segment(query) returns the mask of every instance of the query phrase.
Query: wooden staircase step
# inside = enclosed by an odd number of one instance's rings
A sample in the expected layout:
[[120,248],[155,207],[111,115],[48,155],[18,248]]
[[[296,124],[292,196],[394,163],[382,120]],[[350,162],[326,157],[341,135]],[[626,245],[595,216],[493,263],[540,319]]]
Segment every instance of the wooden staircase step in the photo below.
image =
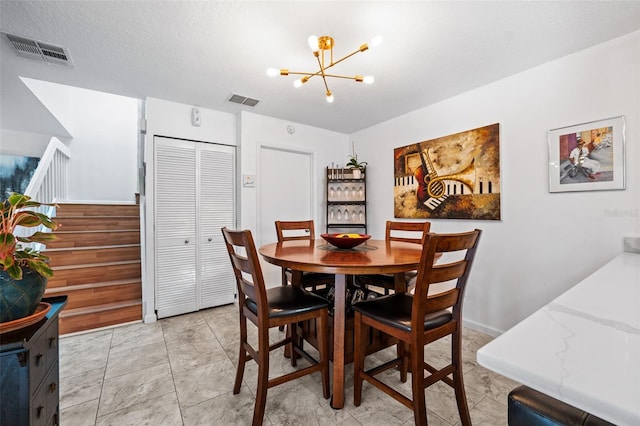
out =
[[88,330],[126,322],[139,321],[142,319],[142,305],[141,301],[130,301],[128,302],[117,302],[81,308],[69,309],[65,308],[60,314],[59,319],[60,335],[65,334]]
[[139,229],[140,220],[138,216],[63,216],[63,217],[57,216],[54,219],[59,226],[59,231],[78,231],[101,230],[135,229]]
[[140,216],[140,206],[135,204],[88,204],[66,203],[58,203],[58,207],[56,209],[56,217],[73,216]]
[[46,296],[68,295],[67,305],[60,315],[60,333],[64,334],[93,329],[142,319],[141,251],[140,230],[140,206],[135,204],[104,204],[58,203],[55,220],[61,227],[53,233],[59,238],[47,244],[45,252],[49,259],[55,275],[47,283]]
[[73,309],[98,305],[104,305],[117,302],[136,301],[141,300],[142,295],[140,279],[131,279],[76,285],[61,287],[47,288],[45,292],[45,296],[55,296],[66,295],[68,298],[65,309]]
[[99,263],[120,261],[139,260],[141,255],[140,252],[140,244],[126,244],[128,245],[97,246],[47,249],[43,253],[50,257],[50,267],[74,265],[84,265],[94,263]]
[[133,260],[131,261],[109,262],[80,265],[59,266],[52,268],[54,272],[54,276],[48,280],[47,287],[51,288],[117,280],[141,278],[141,264],[140,260]]
[[128,230],[89,231],[57,231],[53,234],[57,235],[57,239],[47,243],[47,249],[56,248],[85,247],[88,246],[110,246],[117,242],[117,244],[140,244],[140,233],[139,229],[130,229]]

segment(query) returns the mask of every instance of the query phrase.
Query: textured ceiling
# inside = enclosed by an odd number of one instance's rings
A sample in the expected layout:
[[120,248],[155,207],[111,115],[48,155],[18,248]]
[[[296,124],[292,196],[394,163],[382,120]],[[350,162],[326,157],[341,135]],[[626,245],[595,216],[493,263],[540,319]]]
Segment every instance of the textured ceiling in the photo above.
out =
[[[218,1],[0,1],[0,6],[0,30],[67,47],[75,68],[44,64],[22,58],[10,51],[6,40],[1,40],[0,123],[3,129],[40,132],[32,97],[16,76],[22,76],[138,98],[153,97],[233,113],[244,110],[346,133],[350,133],[554,59],[640,29],[640,1],[455,1],[370,2]],[[293,77],[267,78],[266,67],[311,71],[317,66],[305,40],[311,34],[333,36],[336,42],[335,55],[339,57],[352,51],[378,33],[384,37],[383,45],[355,56],[333,68],[337,74],[373,74],[377,81],[370,86],[346,80],[328,80],[336,102],[327,104],[321,80],[315,78],[299,89],[293,88]],[[225,101],[232,92],[261,100],[255,109]]]

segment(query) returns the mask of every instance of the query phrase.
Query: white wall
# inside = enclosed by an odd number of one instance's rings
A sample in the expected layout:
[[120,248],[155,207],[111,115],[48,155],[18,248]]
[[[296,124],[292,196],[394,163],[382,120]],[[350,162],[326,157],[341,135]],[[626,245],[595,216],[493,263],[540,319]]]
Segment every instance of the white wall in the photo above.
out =
[[153,136],[160,136],[236,146],[237,142],[237,118],[232,114],[200,108],[201,120],[201,125],[197,127],[191,125],[191,111],[193,106],[152,98],[148,98],[145,103],[145,114],[147,125],[143,157],[146,169],[145,190],[141,196],[142,214],[143,221],[141,225],[143,246],[142,248],[145,265],[143,269],[143,318],[145,322],[152,322],[156,320],[154,303],[155,299],[154,264],[154,224],[152,208],[154,204],[153,155]]
[[[139,100],[85,89],[70,88],[73,113],[73,139],[68,144],[72,155],[69,166],[69,200],[135,202],[135,194],[138,190],[137,176],[138,126],[138,110]],[[87,176],[95,177],[87,180]]]
[[[360,159],[368,162],[368,204],[370,231],[376,238],[384,236],[384,222],[393,218],[393,148],[500,122],[502,221],[432,220],[433,232],[457,232],[478,227],[484,230],[466,297],[464,317],[469,325],[496,334],[507,329],[603,265],[622,251],[622,237],[640,235],[640,31],[629,35],[543,65],[364,130],[351,135]],[[567,193],[549,193],[547,130],[620,115],[626,117],[626,190]]]
[[[242,112],[240,116],[240,137],[241,153],[240,157],[241,169],[240,173],[256,175],[258,171],[258,153],[260,145],[276,147],[293,150],[299,149],[312,152],[315,160],[314,167],[316,171],[315,191],[316,207],[314,214],[316,233],[324,232],[326,221],[326,196],[324,175],[326,166],[334,162],[346,163],[346,156],[350,152],[349,139],[347,135],[324,129],[259,115],[248,112]],[[259,177],[254,188],[241,187],[240,208],[240,226],[244,229],[251,229],[255,234],[258,225],[257,210],[257,195],[260,190],[260,182]],[[287,125],[293,125],[296,129],[292,135],[287,132]],[[283,164],[282,173],[287,173],[287,167]],[[286,205],[281,207],[286,210]]]
[[76,90],[81,90],[69,86],[30,78],[20,77],[20,79],[45,106],[69,135],[75,134],[76,111],[75,102]]
[[3,129],[0,132],[0,154],[8,155],[27,156],[40,158],[44,152],[52,136],[48,135]]

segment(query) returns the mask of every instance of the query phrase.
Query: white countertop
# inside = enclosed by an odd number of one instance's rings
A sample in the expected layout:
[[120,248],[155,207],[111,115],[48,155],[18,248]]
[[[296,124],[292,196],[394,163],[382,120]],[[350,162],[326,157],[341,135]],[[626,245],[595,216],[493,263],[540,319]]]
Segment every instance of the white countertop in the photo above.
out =
[[640,253],[623,253],[545,306],[479,350],[476,355],[479,364],[509,378],[620,426],[640,426]]

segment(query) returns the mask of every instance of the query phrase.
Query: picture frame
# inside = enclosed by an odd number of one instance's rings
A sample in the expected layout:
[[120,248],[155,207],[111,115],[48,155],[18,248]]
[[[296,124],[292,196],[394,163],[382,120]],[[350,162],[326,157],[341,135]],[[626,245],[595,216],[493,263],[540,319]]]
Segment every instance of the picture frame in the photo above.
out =
[[549,189],[550,193],[559,192],[590,191],[599,190],[620,190],[625,189],[625,126],[624,115],[610,118],[573,125],[549,130],[548,135],[549,163]]
[[489,125],[394,148],[394,218],[456,219],[471,220],[501,220],[500,159],[500,123],[494,123]]

